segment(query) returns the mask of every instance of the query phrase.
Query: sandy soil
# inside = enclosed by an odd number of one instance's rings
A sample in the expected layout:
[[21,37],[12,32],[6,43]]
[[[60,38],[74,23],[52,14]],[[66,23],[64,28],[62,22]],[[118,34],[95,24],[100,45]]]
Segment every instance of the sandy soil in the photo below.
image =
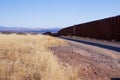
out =
[[116,52],[111,50],[109,50],[102,48],[94,46],[88,45],[82,43],[66,40],[67,41],[69,45],[67,46],[55,46],[50,48],[59,59],[62,62],[70,64],[70,65],[78,68],[78,70],[79,76],[81,80],[111,80],[111,78],[120,78],[120,52]]

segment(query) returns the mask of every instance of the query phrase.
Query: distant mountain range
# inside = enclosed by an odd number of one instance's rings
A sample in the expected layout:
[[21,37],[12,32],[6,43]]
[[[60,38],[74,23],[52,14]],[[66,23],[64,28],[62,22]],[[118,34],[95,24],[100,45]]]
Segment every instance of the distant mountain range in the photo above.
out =
[[59,28],[29,28],[15,27],[8,27],[0,26],[0,32],[17,32],[30,33],[41,33],[50,32],[55,33],[59,30],[61,29]]

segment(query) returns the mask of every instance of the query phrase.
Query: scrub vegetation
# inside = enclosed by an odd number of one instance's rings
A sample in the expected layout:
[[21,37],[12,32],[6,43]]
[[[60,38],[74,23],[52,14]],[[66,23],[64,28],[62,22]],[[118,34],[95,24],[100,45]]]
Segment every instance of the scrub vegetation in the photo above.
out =
[[71,66],[67,64],[64,66],[62,62],[59,62],[58,58],[49,50],[49,47],[54,46],[66,45],[68,44],[64,41],[60,39],[51,37],[50,36],[40,35],[32,35],[28,34],[26,35],[8,34],[10,35],[4,34],[0,34],[0,80],[77,80],[77,70],[72,67]]

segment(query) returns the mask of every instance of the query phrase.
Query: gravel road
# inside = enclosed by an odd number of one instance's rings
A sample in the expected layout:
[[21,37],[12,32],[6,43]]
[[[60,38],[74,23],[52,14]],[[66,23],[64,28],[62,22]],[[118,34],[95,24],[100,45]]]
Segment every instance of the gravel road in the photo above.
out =
[[66,63],[77,68],[78,70],[79,76],[81,80],[111,80],[111,78],[120,78],[120,52],[118,51],[111,50],[106,48],[102,48],[98,46],[85,44],[81,42],[77,42],[69,40],[65,40],[68,42],[68,45],[64,46],[55,46],[50,48],[53,52],[58,58],[60,62],[62,62],[66,64]]

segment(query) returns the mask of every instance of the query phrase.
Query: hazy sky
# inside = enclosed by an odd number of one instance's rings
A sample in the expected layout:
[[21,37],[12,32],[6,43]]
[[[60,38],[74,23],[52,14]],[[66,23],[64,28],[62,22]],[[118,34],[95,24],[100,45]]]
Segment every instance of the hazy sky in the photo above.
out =
[[120,0],[0,0],[0,24],[1,26],[16,27],[14,26],[21,27],[39,27],[37,28],[44,27],[67,27],[73,25],[82,23],[90,21],[104,18],[119,15],[120,13]]

